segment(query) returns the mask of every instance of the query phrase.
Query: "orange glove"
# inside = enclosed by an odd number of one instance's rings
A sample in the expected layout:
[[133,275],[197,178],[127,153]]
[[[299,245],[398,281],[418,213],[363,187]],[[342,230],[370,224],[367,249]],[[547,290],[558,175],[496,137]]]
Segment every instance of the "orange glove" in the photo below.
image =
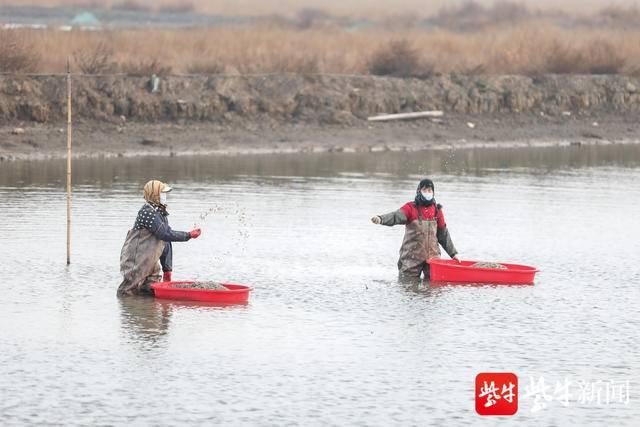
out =
[[172,279],[172,273],[171,271],[167,271],[163,273],[163,282],[170,282]]
[[199,237],[201,234],[201,229],[199,228],[197,228],[190,231],[190,237],[194,239],[195,238]]

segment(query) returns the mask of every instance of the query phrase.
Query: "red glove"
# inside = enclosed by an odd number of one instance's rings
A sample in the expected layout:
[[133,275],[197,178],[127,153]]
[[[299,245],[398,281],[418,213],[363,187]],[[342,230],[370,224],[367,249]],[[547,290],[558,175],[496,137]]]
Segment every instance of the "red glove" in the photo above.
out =
[[171,271],[167,271],[163,273],[163,282],[170,282],[172,279],[172,273]]
[[195,229],[194,229],[189,232],[190,236],[190,238],[196,238],[200,236],[201,234],[201,229],[199,228]]

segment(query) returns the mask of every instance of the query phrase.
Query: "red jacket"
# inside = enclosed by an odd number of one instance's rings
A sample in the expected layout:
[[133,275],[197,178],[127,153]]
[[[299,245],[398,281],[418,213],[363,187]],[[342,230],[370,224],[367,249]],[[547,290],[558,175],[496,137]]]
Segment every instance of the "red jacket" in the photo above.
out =
[[[418,209],[415,205],[413,201],[407,203],[399,209],[405,214],[407,220],[407,224],[418,219]],[[423,220],[432,220],[436,213],[436,206],[437,205],[433,204],[427,207],[423,206],[419,207],[421,214]],[[446,224],[442,207],[437,209],[437,225],[440,230],[446,228]]]

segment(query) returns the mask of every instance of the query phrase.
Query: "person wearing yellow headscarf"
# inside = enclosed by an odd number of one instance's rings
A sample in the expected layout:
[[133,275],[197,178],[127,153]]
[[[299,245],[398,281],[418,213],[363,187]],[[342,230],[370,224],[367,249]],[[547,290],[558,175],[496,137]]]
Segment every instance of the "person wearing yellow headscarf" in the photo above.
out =
[[[153,295],[153,290],[149,287],[152,283],[161,281],[171,281],[172,271],[172,242],[179,241],[187,241],[197,237],[202,233],[199,228],[188,232],[172,230],[168,223],[167,201],[168,195],[172,188],[163,182],[156,180],[151,180],[145,184],[143,191],[145,203],[139,211],[133,227],[128,233],[121,251],[120,262],[120,267],[123,278],[117,292],[118,296],[133,295]],[[162,278],[160,274],[161,268],[163,272]]]

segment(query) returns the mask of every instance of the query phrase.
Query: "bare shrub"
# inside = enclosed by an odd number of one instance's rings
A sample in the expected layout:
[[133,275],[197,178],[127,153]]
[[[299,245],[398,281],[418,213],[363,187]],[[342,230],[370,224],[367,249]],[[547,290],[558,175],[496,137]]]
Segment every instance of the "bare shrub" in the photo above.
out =
[[416,48],[408,41],[404,39],[390,42],[389,44],[375,51],[370,59],[368,69],[371,74],[382,76],[427,78],[433,74],[433,64],[426,63],[422,61]]
[[81,71],[86,74],[104,74],[113,72],[116,68],[116,65],[113,60],[114,50],[104,41],[99,41],[96,45],[91,48],[89,48],[78,50],[73,54],[74,62]]
[[311,8],[304,8],[299,11],[296,17],[295,22],[296,27],[303,30],[312,28],[312,27],[320,22],[324,22],[330,19],[330,15],[326,12],[322,10]]
[[172,71],[172,67],[164,64],[156,59],[143,59],[143,60],[128,62],[120,64],[121,70],[124,73],[133,76],[150,76],[154,74],[159,75],[169,75]]
[[442,8],[436,15],[434,21],[443,27],[455,29],[463,29],[468,25],[468,21],[482,15],[486,9],[481,5],[474,1],[466,1],[458,6],[451,8]]
[[160,7],[159,10],[160,13],[175,14],[181,14],[194,12],[196,8],[193,2],[189,1],[182,1],[170,4],[166,4]]
[[127,11],[134,12],[151,12],[151,7],[138,1],[134,0],[126,0],[119,3],[112,5],[112,9],[117,10]]
[[515,23],[525,20],[531,17],[531,13],[527,7],[521,3],[510,1],[499,1],[494,3],[491,8],[487,9],[488,22],[491,24],[506,23],[504,22]]
[[490,7],[486,7],[475,1],[467,1],[452,8],[442,8],[431,20],[432,23],[442,28],[446,28],[456,31],[476,31],[491,26],[500,25],[506,23],[516,23],[531,18],[531,13],[525,5],[519,3],[508,1],[498,1]]
[[26,38],[24,34],[13,30],[0,30],[0,72],[9,73],[29,73],[37,71],[39,63],[39,56],[34,51],[34,46]]
[[640,10],[637,6],[629,7],[623,7],[615,5],[611,5],[602,9],[596,14],[590,18],[590,22],[599,26],[614,28],[637,28],[640,24]]

